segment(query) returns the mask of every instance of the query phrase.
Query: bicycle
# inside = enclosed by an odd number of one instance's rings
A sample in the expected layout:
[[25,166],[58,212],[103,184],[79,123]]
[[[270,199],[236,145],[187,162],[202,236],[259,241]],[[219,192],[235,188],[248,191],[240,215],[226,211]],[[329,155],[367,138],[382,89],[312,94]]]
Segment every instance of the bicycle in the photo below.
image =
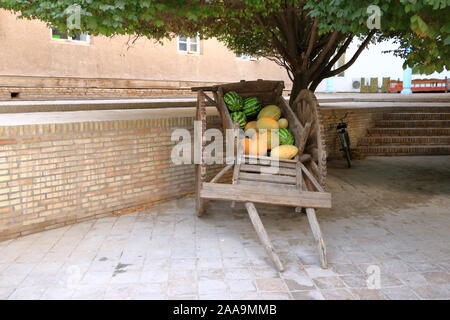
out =
[[348,168],[351,168],[351,161],[352,159],[350,147],[351,147],[349,135],[347,130],[348,126],[348,124],[343,121],[347,118],[348,114],[347,112],[344,117],[340,119],[340,121],[336,128],[341,143],[341,147],[340,151],[344,152],[343,153],[344,159],[346,159],[348,166]]

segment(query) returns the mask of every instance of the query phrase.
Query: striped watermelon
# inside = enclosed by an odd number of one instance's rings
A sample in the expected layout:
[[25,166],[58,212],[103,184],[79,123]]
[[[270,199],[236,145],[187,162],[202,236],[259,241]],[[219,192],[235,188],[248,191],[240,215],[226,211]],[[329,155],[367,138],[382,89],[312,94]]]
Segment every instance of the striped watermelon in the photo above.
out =
[[229,92],[224,95],[224,100],[228,108],[231,112],[234,112],[242,110],[243,106],[243,100],[241,96],[240,96],[235,92]]
[[254,97],[249,97],[244,100],[244,105],[242,110],[247,117],[253,117],[257,115],[260,111],[262,107],[261,103],[258,98]]
[[289,129],[283,128],[281,129],[279,129],[278,134],[280,138],[280,145],[294,145],[295,143],[295,139],[293,135],[290,131]]
[[240,111],[236,111],[238,112],[234,112],[230,114],[232,121],[239,124],[241,128],[245,128],[246,124],[247,124],[247,120],[246,115],[242,112]]

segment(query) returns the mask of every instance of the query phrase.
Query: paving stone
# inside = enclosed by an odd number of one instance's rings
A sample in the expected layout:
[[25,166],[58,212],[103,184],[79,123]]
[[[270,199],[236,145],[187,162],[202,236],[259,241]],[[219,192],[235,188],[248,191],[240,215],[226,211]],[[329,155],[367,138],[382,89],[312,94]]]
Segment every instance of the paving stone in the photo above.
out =
[[443,272],[437,271],[439,272],[427,272],[421,273],[424,278],[432,285],[441,285],[450,284],[450,273],[448,272]]
[[419,299],[417,295],[413,292],[413,290],[408,287],[399,287],[395,288],[391,288],[381,289],[382,293],[390,299],[393,300],[415,300]]
[[351,289],[351,292],[353,296],[357,299],[362,300],[387,300],[388,298],[383,294],[381,290],[373,289]]
[[352,294],[349,289],[330,289],[326,290],[321,290],[321,292],[323,296],[326,300],[352,300],[356,298],[352,295]]
[[255,282],[251,280],[227,280],[226,282],[230,290],[230,292],[256,292],[256,289]]
[[450,299],[450,290],[447,286],[439,285],[426,285],[428,286],[412,287],[413,290],[420,298],[425,299]]
[[322,277],[314,278],[314,282],[319,289],[330,289],[341,288],[346,287],[344,283],[340,278],[336,276],[331,276],[333,277]]
[[309,291],[305,291],[293,292],[291,293],[294,300],[323,300],[325,299],[321,292],[318,290],[311,290]]
[[256,286],[258,290],[258,291],[267,292],[283,292],[288,291],[288,288],[285,282],[281,279],[275,279],[269,278],[271,279],[256,279]]
[[209,293],[220,292],[226,290],[227,290],[227,283],[223,280],[218,280],[204,279],[200,278],[198,282],[199,292],[201,294],[205,294]]

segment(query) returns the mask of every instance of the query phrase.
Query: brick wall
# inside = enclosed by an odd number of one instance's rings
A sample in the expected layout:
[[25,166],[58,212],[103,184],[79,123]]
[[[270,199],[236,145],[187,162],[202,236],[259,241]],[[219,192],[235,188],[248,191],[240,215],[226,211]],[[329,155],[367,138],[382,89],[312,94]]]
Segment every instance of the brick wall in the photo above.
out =
[[[173,129],[184,128],[193,131],[193,117],[152,119],[16,126],[0,126],[0,240],[36,232],[106,215],[126,213],[144,209],[157,202],[180,197],[193,193],[194,177],[194,165],[175,166],[170,159],[171,151],[176,142],[170,142]],[[208,117],[214,127],[219,125],[218,118]]]

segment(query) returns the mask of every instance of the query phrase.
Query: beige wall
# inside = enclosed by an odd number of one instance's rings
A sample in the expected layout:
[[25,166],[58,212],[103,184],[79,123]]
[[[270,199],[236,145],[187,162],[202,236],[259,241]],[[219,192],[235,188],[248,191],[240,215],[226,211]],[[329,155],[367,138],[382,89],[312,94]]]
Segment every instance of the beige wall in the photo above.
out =
[[[201,54],[197,55],[178,53],[176,41],[168,41],[162,46],[149,39],[140,39],[131,47],[127,46],[128,36],[119,36],[111,38],[101,37],[91,37],[90,44],[72,43],[51,39],[50,31],[45,24],[39,21],[19,20],[11,13],[0,10],[0,43],[2,44],[0,52],[0,75],[55,77],[106,78],[163,80],[187,80],[221,82],[226,82],[244,79],[253,80],[258,78],[288,80],[285,71],[274,63],[267,60],[253,61],[238,59],[220,43],[214,39],[202,41],[201,46]],[[4,82],[0,86],[6,86]]]

